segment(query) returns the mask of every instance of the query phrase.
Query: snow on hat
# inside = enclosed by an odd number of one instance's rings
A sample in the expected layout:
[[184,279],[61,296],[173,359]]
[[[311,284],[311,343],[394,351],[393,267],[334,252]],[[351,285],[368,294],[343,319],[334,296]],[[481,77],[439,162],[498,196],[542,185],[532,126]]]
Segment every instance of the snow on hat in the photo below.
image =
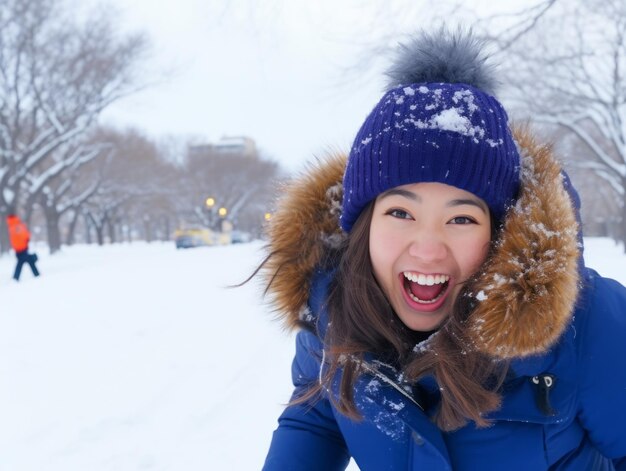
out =
[[509,128],[507,115],[503,107],[491,94],[494,81],[480,41],[469,33],[450,33],[444,28],[433,34],[422,33],[406,45],[401,45],[396,60],[387,75],[392,79],[388,90],[367,117],[357,134],[350,152],[343,182],[344,192],[341,220],[341,227],[348,233],[366,205],[384,191],[400,185],[423,182],[441,182],[470,192],[484,200],[496,219],[500,219],[517,195],[520,177],[519,173],[520,157]]

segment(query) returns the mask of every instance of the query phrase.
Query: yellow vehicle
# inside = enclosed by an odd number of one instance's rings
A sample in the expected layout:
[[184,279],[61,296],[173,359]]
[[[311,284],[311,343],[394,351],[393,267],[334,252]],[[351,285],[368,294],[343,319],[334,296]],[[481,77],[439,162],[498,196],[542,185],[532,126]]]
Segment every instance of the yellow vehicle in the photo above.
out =
[[177,229],[174,233],[175,244],[177,249],[184,248],[190,248],[203,246],[220,245],[226,245],[231,243],[231,239],[229,234],[225,233],[216,232],[209,229]]
[[174,234],[175,243],[177,249],[186,248],[190,248],[202,246],[214,245],[215,237],[213,231],[206,229],[177,229]]

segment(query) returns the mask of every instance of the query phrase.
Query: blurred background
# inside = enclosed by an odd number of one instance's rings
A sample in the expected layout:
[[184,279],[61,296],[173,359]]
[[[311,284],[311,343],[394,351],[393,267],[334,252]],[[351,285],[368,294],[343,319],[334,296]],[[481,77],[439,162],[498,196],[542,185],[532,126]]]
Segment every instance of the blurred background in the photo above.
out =
[[179,240],[179,245],[239,242],[260,236],[282,183],[309,162],[331,151],[347,151],[360,123],[380,96],[385,84],[383,71],[394,47],[419,28],[468,27],[487,40],[501,81],[498,94],[515,121],[529,124],[555,145],[582,196],[585,235],[606,236],[623,242],[626,237],[626,5],[622,0],[463,1],[301,1],[267,0],[232,2],[212,0],[147,1],[3,0],[0,9],[0,252],[9,251],[4,217],[12,207],[30,227],[35,241],[45,241],[51,253],[75,243],[102,244],[129,241]]

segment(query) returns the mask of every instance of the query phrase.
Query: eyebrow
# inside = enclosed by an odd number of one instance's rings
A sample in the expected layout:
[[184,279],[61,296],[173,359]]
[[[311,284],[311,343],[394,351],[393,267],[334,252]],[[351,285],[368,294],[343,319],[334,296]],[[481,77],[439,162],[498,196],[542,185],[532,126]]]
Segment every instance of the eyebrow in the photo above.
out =
[[484,203],[478,200],[466,198],[467,199],[457,199],[449,201],[446,205],[448,207],[452,207],[464,205],[471,205],[480,208],[486,215],[488,211]]
[[414,193],[407,190],[399,189],[391,189],[380,195],[380,200],[387,197],[396,195],[400,196],[416,201],[421,202],[422,200],[420,196]]
[[[469,198],[453,199],[447,203],[446,202],[446,207],[453,207],[465,205],[470,205],[475,206],[482,210],[486,214],[488,213],[488,209],[483,202],[477,199]],[[422,198],[417,194],[414,193],[407,190],[399,189],[391,189],[380,195],[380,199],[395,195],[404,197],[417,202],[422,202]]]

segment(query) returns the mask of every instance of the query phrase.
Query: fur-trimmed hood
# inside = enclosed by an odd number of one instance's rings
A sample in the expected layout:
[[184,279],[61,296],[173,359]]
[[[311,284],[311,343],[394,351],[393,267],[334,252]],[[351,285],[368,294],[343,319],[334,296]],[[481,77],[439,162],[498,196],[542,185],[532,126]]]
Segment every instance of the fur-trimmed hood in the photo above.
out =
[[[470,286],[470,294],[476,298],[475,306],[468,320],[469,335],[476,349],[497,358],[512,359],[545,352],[557,341],[571,317],[578,292],[579,266],[579,230],[575,209],[563,182],[560,166],[549,147],[536,143],[528,130],[514,131],[522,159],[521,189],[516,205],[508,211],[492,256],[487,260]],[[335,154],[314,165],[300,177],[289,184],[268,229],[270,257],[264,268],[272,303],[288,328],[296,328],[306,309],[313,271],[324,264],[328,255],[346,235],[339,229],[338,218],[341,207],[342,189],[341,184],[346,162],[346,155]]]

